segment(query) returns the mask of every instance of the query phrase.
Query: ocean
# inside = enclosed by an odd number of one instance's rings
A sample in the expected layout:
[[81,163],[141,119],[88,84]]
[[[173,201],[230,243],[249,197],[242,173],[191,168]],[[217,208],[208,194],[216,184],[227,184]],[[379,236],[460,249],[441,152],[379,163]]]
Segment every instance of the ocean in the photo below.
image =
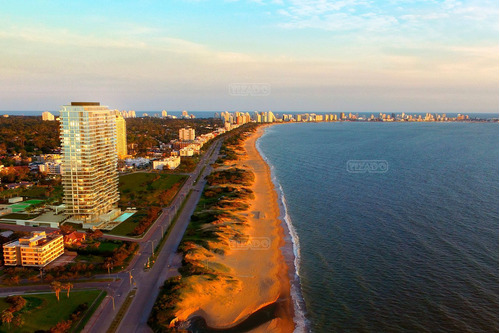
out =
[[285,124],[268,127],[258,142],[258,147],[272,168],[274,180],[280,188],[295,244],[296,270],[300,280],[301,297],[306,307],[297,308],[297,322],[304,324],[313,332],[495,332],[499,329],[498,248],[499,163],[498,123],[347,123],[319,123]]

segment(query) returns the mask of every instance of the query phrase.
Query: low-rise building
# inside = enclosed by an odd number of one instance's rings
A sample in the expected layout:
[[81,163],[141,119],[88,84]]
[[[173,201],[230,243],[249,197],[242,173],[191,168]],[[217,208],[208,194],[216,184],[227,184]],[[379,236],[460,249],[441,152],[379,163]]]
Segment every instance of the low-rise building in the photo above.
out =
[[24,200],[23,197],[13,197],[8,199],[8,203],[18,203],[23,201]]
[[140,167],[144,167],[149,165],[150,161],[148,158],[137,158],[133,159],[127,159],[125,160],[125,164],[128,166]]
[[24,187],[28,188],[33,186],[34,184],[30,182],[29,182],[21,181],[23,182],[15,183],[11,183],[5,184],[5,187],[8,189],[15,189],[19,188]]
[[190,141],[185,141],[173,140],[172,143],[172,148],[176,150],[179,150],[186,147],[190,146],[193,143]]
[[86,233],[74,231],[73,232],[69,234],[64,236],[64,244],[71,245],[80,245],[85,241],[86,237]]
[[39,156],[43,159],[43,162],[48,162],[61,163],[62,161],[62,155],[60,154],[43,154]]
[[44,267],[53,261],[64,253],[63,236],[50,234],[48,235],[43,231],[33,231],[30,237],[24,237],[12,242],[7,243],[3,245],[4,263],[8,266],[15,266],[19,265],[23,266]]
[[179,150],[179,153],[181,157],[191,157],[195,155],[195,150],[191,147],[186,147]]
[[181,161],[180,156],[170,156],[170,157],[160,160],[153,161],[153,168],[157,170],[162,170],[166,168],[173,170],[179,166]]
[[49,174],[62,174],[62,167],[61,163],[47,162],[43,164],[38,164],[38,171],[41,172]]

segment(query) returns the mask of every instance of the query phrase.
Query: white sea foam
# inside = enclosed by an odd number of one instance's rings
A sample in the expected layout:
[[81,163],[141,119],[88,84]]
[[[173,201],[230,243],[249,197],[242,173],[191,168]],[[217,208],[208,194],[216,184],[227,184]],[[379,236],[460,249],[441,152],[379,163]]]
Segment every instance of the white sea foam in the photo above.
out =
[[285,222],[287,228],[286,232],[290,235],[294,257],[294,281],[291,281],[291,295],[294,307],[294,318],[295,328],[294,332],[308,332],[309,323],[305,315],[306,310],[301,288],[300,279],[300,246],[299,237],[290,217],[288,213],[287,205],[285,195],[283,189],[276,176],[274,165],[268,159],[260,148],[260,139],[266,136],[270,128],[266,128],[264,134],[256,141],[256,147],[258,151],[270,168],[271,172],[271,178],[279,197],[280,215],[280,219]]

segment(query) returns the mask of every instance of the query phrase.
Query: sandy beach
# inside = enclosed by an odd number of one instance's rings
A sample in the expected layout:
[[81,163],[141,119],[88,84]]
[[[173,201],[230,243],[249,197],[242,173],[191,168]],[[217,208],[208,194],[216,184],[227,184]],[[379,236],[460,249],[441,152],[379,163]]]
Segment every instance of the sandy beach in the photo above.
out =
[[270,169],[256,148],[256,140],[262,135],[264,128],[260,127],[246,139],[243,145],[244,151],[239,151],[240,159],[231,162],[229,167],[236,167],[252,171],[256,179],[250,187],[254,194],[254,198],[248,201],[249,209],[240,213],[247,221],[244,233],[250,239],[245,243],[232,243],[224,255],[208,255],[203,259],[207,265],[221,264],[229,268],[233,279],[227,282],[199,280],[192,280],[192,292],[185,294],[180,304],[177,316],[180,321],[198,315],[204,318],[208,326],[215,328],[228,328],[240,323],[257,310],[271,303],[278,301],[278,314],[276,318],[252,330],[252,332],[294,332],[293,314],[290,293],[289,271],[280,248],[284,246],[284,231],[279,217],[280,213],[277,194],[272,183]]

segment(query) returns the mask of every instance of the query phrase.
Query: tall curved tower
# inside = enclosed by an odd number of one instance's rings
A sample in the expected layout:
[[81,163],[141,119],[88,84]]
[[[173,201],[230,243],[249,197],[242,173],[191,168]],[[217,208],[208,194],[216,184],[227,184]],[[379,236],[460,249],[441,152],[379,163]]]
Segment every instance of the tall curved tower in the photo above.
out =
[[60,123],[63,161],[62,165],[63,169],[62,181],[64,193],[65,214],[70,215],[70,221],[82,223],[85,228],[97,227],[102,223],[114,219],[120,212],[116,205],[119,199],[117,163],[117,140],[116,117],[114,112],[96,102],[72,102],[71,105],[64,105],[60,111]]

